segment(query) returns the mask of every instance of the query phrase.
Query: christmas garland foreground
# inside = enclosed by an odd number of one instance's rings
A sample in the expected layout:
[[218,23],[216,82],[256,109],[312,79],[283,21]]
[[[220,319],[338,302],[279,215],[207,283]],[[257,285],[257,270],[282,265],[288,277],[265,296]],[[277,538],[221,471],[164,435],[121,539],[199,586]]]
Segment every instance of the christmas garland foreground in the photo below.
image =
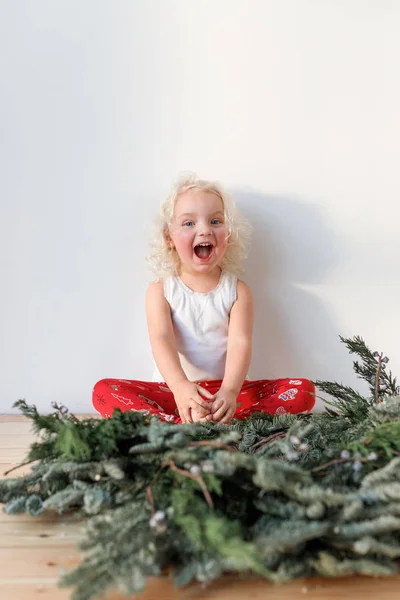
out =
[[0,481],[0,498],[6,513],[58,511],[78,510],[87,517],[84,541],[80,544],[85,553],[82,563],[62,579],[61,585],[75,585],[74,600],[87,600],[103,594],[106,588],[117,587],[128,594],[143,590],[146,577],[168,569],[179,587],[193,581],[209,582],[225,572],[253,573],[278,582],[305,576],[319,575],[331,577],[355,573],[385,575],[398,572],[400,552],[400,389],[386,368],[387,358],[371,352],[360,337],[342,340],[362,361],[353,363],[357,375],[368,382],[370,394],[365,397],[346,385],[316,381],[318,388],[334,397],[324,414],[272,416],[260,413],[243,422],[235,421],[229,426],[214,424],[173,425],[135,412],[114,412],[113,418],[79,420],[62,406],[54,405],[54,415],[41,415],[21,399],[16,404],[32,421],[42,440],[32,445],[26,462],[38,461],[27,476]]

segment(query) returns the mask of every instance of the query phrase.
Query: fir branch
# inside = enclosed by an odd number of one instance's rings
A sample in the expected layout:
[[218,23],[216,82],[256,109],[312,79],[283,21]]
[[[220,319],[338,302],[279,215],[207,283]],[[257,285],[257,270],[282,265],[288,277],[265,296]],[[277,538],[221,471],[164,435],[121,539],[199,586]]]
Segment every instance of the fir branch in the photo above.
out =
[[351,354],[356,354],[362,359],[362,365],[357,361],[353,361],[353,367],[356,374],[367,382],[369,386],[371,394],[376,401],[385,396],[397,395],[400,393],[400,389],[397,385],[396,378],[393,378],[391,372],[386,372],[385,368],[389,359],[376,351],[372,352],[363,339],[359,335],[352,338],[346,338],[339,336],[340,340],[345,344]]
[[324,399],[324,403],[337,409],[341,415],[346,416],[354,422],[358,422],[366,418],[371,402],[349,386],[340,383],[316,380],[314,383],[319,389],[333,397],[335,400],[330,400]]
[[7,513],[28,512],[34,516],[50,508],[60,513],[71,509],[87,517],[82,564],[63,579],[62,584],[75,586],[74,600],[91,600],[113,586],[130,595],[143,589],[147,577],[170,569],[178,584],[211,581],[228,571],[259,574],[275,582],[302,576],[324,575],[337,576],[348,573],[388,574],[398,570],[400,507],[400,400],[396,395],[396,380],[386,372],[387,357],[371,352],[360,337],[341,339],[351,352],[359,355],[362,363],[354,362],[356,374],[369,381],[371,396],[365,397],[349,386],[333,382],[316,382],[323,391],[334,396],[324,414],[272,416],[261,412],[229,426],[210,423],[175,425],[139,413],[115,411],[111,419],[78,419],[59,404],[52,415],[41,415],[24,401],[17,403],[42,438],[32,446],[27,460],[38,460],[28,475],[0,481],[0,497]]

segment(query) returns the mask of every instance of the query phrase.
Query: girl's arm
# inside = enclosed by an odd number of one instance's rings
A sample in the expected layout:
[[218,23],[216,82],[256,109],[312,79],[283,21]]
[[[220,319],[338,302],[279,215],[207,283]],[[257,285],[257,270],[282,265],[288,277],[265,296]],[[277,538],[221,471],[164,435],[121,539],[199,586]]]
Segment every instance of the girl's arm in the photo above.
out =
[[193,422],[192,411],[195,411],[196,418],[205,418],[210,415],[210,403],[204,400],[202,396],[212,399],[212,394],[194,383],[188,380],[180,362],[171,318],[170,307],[164,296],[162,281],[150,284],[146,297],[146,310],[149,335],[153,356],[159,370],[173,395],[183,422]]
[[187,381],[187,378],[181,366],[176,346],[175,336],[171,318],[170,307],[164,296],[163,286],[163,282],[161,281],[150,284],[146,296],[146,310],[148,329],[151,346],[154,359],[158,368],[169,388],[172,390],[175,384],[181,381]]
[[250,365],[252,349],[252,336],[254,316],[254,306],[252,293],[249,287],[242,281],[238,279],[237,286],[237,299],[232,308],[230,314],[228,337],[227,354],[224,377],[221,387],[238,395],[243,384]]

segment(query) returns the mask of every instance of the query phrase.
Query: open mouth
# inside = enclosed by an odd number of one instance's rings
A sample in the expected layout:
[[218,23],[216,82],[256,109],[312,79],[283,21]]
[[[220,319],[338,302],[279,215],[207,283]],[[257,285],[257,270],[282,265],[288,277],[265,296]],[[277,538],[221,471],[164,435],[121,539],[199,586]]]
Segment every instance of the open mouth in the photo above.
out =
[[211,255],[213,250],[213,245],[208,243],[200,244],[199,244],[194,247],[194,251],[197,257],[204,260],[204,259],[208,259]]

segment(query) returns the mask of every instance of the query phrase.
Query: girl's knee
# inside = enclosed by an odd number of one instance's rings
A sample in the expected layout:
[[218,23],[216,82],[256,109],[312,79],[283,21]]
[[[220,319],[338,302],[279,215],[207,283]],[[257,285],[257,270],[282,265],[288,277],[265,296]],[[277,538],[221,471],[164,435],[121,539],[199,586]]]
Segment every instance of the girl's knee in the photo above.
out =
[[305,406],[305,410],[310,411],[314,407],[316,399],[316,389],[314,385],[311,380],[305,379],[302,382],[302,398]]
[[285,401],[288,411],[292,413],[309,412],[314,407],[315,401],[315,387],[311,380],[300,378],[298,379],[292,379],[286,380],[287,388],[284,392],[279,395],[279,398]]
[[100,413],[104,417],[108,409],[106,400],[104,395],[107,391],[109,387],[107,378],[99,381],[94,385],[92,393],[92,404],[96,411]]
[[109,390],[113,380],[109,379],[104,379],[100,380],[94,385],[92,393],[93,399],[97,395],[101,394]]
[[108,386],[110,380],[108,379],[101,379],[94,385],[94,389],[98,388],[96,387],[101,387]]
[[302,379],[302,385],[303,389],[305,389],[310,392],[315,392],[315,386],[312,382],[311,380],[306,379]]

